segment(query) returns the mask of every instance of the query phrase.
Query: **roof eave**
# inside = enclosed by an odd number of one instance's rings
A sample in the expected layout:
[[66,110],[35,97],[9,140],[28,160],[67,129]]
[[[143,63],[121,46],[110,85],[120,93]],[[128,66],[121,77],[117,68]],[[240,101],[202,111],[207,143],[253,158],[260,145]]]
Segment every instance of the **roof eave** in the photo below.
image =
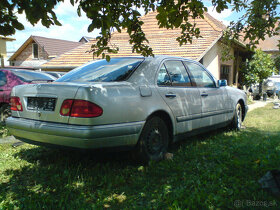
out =
[[222,38],[223,34],[222,32],[212,43],[200,56],[196,59],[197,61],[201,60],[210,49]]

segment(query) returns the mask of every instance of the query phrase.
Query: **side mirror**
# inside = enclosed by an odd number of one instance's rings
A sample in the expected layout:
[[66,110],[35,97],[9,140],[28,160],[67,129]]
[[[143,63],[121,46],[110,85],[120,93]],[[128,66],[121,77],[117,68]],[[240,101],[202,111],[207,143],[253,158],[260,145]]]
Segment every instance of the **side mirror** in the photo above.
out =
[[227,80],[218,80],[219,87],[222,87],[227,86]]

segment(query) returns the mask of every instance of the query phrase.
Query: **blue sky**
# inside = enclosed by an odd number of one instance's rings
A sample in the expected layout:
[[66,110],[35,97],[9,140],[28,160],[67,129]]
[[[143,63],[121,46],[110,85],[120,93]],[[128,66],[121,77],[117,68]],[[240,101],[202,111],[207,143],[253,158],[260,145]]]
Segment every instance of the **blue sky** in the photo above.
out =
[[[55,13],[57,14],[59,20],[62,24],[62,26],[52,26],[49,28],[44,27],[39,23],[33,26],[27,21],[24,14],[19,15],[19,21],[24,24],[26,30],[18,31],[12,37],[16,39],[16,41],[10,42],[7,43],[7,52],[14,52],[32,35],[42,36],[50,38],[55,38],[69,40],[74,41],[78,41],[82,36],[86,36],[93,37],[97,36],[99,32],[96,30],[91,33],[87,33],[87,28],[91,21],[87,19],[86,15],[82,13],[81,17],[78,16],[76,10],[77,10],[77,6],[74,7],[68,1],[59,4],[55,9]],[[227,25],[231,20],[236,20],[239,14],[233,13],[230,9],[226,10],[221,13],[217,13],[211,4],[211,1],[205,0],[204,3],[208,7],[208,11],[212,16],[221,21]]]

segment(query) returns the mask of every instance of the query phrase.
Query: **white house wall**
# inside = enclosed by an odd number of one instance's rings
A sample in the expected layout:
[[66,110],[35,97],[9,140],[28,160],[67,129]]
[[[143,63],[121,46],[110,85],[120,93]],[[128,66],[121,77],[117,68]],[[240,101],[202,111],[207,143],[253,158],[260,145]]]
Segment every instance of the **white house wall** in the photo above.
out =
[[203,64],[213,75],[216,79],[219,79],[219,74],[220,70],[219,69],[219,62],[218,47],[217,43],[204,55],[203,60]]
[[[234,61],[232,60],[227,61],[223,61],[221,60],[222,56],[222,50],[223,50],[222,46],[220,42],[218,42],[204,55],[203,60],[203,65],[213,74],[216,79],[220,79],[220,75],[221,65],[226,65],[230,66],[230,71],[228,83],[230,86],[233,82],[233,81]],[[230,51],[230,55],[234,55],[234,52],[233,47]]]

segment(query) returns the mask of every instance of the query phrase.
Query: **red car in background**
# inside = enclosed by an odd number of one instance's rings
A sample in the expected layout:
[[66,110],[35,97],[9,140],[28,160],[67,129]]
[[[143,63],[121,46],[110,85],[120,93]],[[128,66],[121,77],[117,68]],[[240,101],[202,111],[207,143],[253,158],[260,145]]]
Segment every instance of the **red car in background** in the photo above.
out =
[[10,95],[11,91],[14,86],[33,83],[50,82],[51,82],[57,79],[56,78],[48,74],[40,72],[30,70],[18,69],[0,69],[0,121],[3,123],[7,117],[11,115],[10,106]]

